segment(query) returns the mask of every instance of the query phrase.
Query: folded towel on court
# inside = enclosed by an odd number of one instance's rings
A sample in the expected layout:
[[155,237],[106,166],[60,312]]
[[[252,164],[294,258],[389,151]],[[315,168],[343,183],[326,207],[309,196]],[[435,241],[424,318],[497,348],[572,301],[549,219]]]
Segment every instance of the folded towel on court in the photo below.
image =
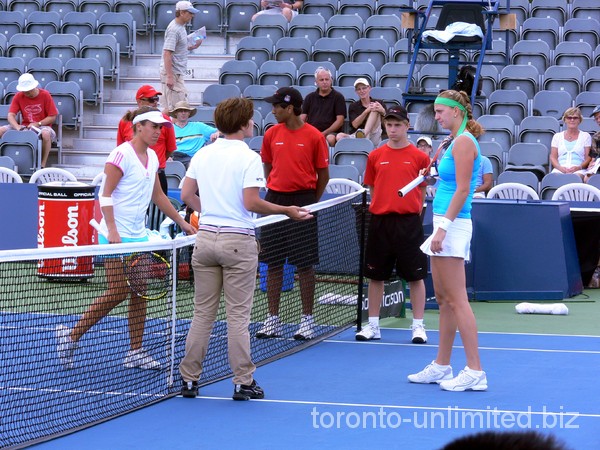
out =
[[319,304],[340,305],[356,305],[358,296],[354,295],[341,295],[332,293],[328,293],[319,297],[318,302]]
[[540,304],[528,303],[524,302],[526,303],[521,303],[515,306],[516,311],[520,314],[540,314],[563,315],[568,315],[569,313],[568,307],[564,303],[546,304]]

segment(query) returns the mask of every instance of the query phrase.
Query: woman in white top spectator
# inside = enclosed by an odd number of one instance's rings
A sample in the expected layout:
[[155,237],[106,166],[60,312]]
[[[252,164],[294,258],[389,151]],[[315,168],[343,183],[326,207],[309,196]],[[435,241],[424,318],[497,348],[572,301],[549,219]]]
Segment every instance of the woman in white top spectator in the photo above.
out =
[[576,107],[571,107],[565,111],[562,118],[566,127],[565,131],[555,134],[551,143],[551,153],[550,158],[553,168],[552,172],[557,173],[575,173],[583,177],[586,168],[589,164],[591,160],[590,154],[591,142],[591,135],[578,129],[583,119],[580,109]]

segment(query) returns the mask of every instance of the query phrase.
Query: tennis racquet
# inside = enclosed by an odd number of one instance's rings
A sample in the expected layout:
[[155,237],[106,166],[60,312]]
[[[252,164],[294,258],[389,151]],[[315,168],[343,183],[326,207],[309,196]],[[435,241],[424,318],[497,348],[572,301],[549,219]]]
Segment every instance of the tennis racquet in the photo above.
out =
[[[139,252],[127,253],[113,256],[120,258],[123,264],[123,269],[126,281],[129,287],[134,294],[140,297],[151,300],[159,299],[165,297],[171,286],[171,274],[169,262],[157,253],[149,251],[145,252]],[[100,234],[105,235],[95,219],[90,219],[90,225],[96,229]]]
[[424,172],[402,188],[398,190],[398,196],[403,197],[408,193],[421,184],[425,179],[428,175],[430,171],[432,166],[437,160],[442,150],[448,147],[448,146],[452,139],[446,138],[440,144],[429,164],[426,168]]

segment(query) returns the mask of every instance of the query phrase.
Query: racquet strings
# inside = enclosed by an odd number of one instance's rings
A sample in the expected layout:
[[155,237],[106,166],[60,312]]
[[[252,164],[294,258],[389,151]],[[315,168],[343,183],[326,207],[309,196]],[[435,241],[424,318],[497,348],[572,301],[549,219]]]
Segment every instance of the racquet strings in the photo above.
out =
[[124,269],[127,282],[132,291],[138,296],[149,299],[156,299],[164,297],[167,293],[170,285],[170,265],[163,257],[156,253],[152,252],[145,252],[141,253],[135,253],[124,258]]

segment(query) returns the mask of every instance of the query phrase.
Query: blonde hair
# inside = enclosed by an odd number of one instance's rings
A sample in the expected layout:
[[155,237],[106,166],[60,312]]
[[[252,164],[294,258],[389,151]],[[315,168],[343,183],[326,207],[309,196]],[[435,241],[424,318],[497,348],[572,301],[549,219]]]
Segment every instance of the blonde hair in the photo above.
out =
[[580,108],[576,107],[571,107],[566,109],[562,117],[562,120],[565,121],[566,117],[571,116],[576,116],[578,117],[580,122],[584,119],[583,118]]
[[469,98],[468,94],[464,91],[448,90],[440,92],[439,97],[446,98],[453,100],[463,105],[466,110],[467,117],[467,121],[466,130],[472,134],[477,138],[483,134],[484,130],[482,126],[474,119],[472,113],[472,109]]

